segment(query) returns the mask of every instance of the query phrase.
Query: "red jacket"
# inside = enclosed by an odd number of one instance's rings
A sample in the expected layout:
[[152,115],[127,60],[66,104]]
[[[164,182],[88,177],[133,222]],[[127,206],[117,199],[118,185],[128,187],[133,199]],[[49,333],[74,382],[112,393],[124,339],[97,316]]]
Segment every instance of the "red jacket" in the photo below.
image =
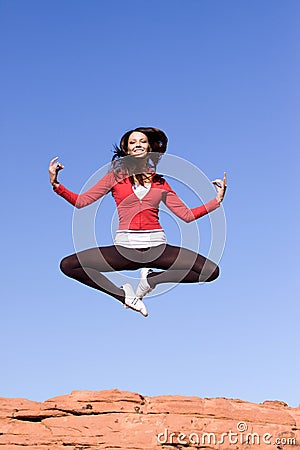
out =
[[145,230],[162,229],[160,224],[158,215],[160,202],[163,201],[168,208],[177,216],[186,222],[191,222],[214,210],[220,206],[219,202],[215,198],[204,205],[189,209],[182,201],[163,178],[161,180],[154,178],[149,191],[141,200],[135,195],[132,189],[132,185],[128,177],[117,181],[113,173],[109,172],[92,187],[84,193],[80,194],[73,193],[61,184],[54,190],[57,194],[61,196],[77,208],[82,208],[94,202],[109,192],[111,192],[116,203],[119,217],[119,230]]

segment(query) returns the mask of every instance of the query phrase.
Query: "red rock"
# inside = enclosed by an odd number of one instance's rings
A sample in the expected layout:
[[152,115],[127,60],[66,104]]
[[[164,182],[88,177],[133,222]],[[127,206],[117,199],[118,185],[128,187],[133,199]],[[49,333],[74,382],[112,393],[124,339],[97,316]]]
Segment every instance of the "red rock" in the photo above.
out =
[[145,397],[137,393],[115,390],[104,391],[75,391],[70,394],[53,398],[41,403],[22,399],[8,399],[0,398],[0,448],[7,450],[46,450],[63,449],[67,447],[71,450],[98,449],[146,450],[184,448],[234,449],[293,448],[300,445],[300,408],[291,408],[286,403],[278,401],[266,401],[258,405],[236,399],[218,398],[214,399],[193,397],[173,396]]

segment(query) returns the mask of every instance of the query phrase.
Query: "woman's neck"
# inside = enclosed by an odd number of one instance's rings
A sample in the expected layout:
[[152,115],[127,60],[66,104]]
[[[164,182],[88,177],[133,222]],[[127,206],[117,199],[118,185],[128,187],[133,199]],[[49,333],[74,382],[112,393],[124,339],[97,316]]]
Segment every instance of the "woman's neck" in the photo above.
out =
[[130,171],[132,175],[134,184],[137,185],[142,184],[146,186],[151,185],[152,181],[153,170],[151,170],[150,166],[149,168],[148,161],[144,159],[145,160],[138,160],[134,161],[135,165],[133,166],[132,167]]

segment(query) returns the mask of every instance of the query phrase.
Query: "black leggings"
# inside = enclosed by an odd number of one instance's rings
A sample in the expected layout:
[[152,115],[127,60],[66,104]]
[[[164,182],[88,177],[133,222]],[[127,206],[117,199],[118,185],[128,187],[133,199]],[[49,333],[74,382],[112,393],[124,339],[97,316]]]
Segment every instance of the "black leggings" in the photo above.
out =
[[158,269],[160,271],[150,273],[147,278],[150,286],[152,288],[161,283],[192,283],[215,280],[219,274],[219,269],[217,265],[205,257],[190,250],[183,248],[166,244],[154,247],[142,249],[133,249],[114,245],[88,249],[66,257],[61,261],[60,268],[64,274],[84,284],[108,294],[124,303],[125,294],[122,288],[118,287],[100,272],[109,272],[126,270],[135,270],[145,267]]

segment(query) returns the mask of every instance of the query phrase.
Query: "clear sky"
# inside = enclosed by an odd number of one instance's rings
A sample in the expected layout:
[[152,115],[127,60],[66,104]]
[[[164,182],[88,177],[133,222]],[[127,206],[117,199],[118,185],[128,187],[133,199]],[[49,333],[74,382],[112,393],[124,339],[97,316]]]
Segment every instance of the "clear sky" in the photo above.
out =
[[[0,396],[42,400],[77,389],[98,390],[116,388],[152,395],[172,394],[237,398],[253,402],[276,398],[296,407],[300,402],[299,375],[299,133],[299,79],[300,5],[298,0],[179,0],[87,0],[0,0],[1,92],[2,215],[1,250],[1,349]],[[224,202],[227,236],[219,280],[207,285],[181,285],[147,301],[150,314],[147,319],[123,308],[117,301],[65,277],[59,270],[59,260],[74,251],[72,236],[73,208],[52,192],[47,173],[49,159],[58,155],[65,166],[59,180],[77,193],[95,172],[109,162],[113,145],[125,131],[139,125],[156,126],[164,130],[169,138],[168,153],[194,164],[211,180],[227,171],[229,188]],[[111,245],[110,215],[114,210],[113,199],[107,195],[95,222],[99,245]],[[191,191],[168,179],[189,206],[196,206],[198,200]],[[204,244],[203,253],[207,255],[206,240],[211,228],[208,216],[197,222]],[[170,243],[178,243],[172,220],[163,213],[162,220]]]

